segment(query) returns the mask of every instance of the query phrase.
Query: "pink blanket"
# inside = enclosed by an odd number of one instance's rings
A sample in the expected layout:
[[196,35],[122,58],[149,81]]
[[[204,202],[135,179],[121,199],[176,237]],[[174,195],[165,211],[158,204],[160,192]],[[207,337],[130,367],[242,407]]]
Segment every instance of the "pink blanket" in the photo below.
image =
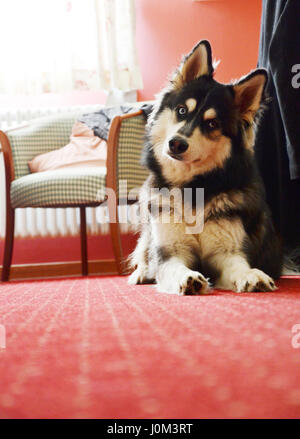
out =
[[84,123],[76,122],[73,126],[69,144],[59,149],[48,152],[37,156],[28,162],[29,167],[31,172],[41,172],[51,170],[74,167],[91,166],[106,166],[107,150],[107,142],[94,135],[93,131],[87,127]]

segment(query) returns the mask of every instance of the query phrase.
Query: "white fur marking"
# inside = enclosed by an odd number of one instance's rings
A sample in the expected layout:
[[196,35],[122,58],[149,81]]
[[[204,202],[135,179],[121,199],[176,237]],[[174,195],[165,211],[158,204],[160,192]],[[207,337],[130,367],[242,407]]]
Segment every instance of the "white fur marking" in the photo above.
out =
[[220,255],[214,258],[214,262],[221,270],[221,275],[216,286],[218,288],[232,290],[236,292],[250,292],[256,289],[257,287],[262,289],[262,291],[274,291],[276,288],[272,278],[259,269],[251,268],[245,258],[240,255]]
[[157,288],[159,292],[171,294],[184,295],[189,289],[193,288],[194,282],[196,286],[198,282],[201,287],[193,294],[205,294],[208,292],[209,286],[208,280],[200,273],[196,271],[192,270],[185,266],[181,259],[177,257],[173,257],[161,265],[159,268],[157,279]]

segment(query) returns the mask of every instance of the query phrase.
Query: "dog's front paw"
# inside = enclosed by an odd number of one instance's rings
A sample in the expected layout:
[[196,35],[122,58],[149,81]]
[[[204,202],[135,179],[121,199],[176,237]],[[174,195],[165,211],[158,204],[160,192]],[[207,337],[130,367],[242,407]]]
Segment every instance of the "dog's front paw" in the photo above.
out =
[[234,290],[237,292],[265,292],[274,291],[276,288],[275,284],[272,278],[270,277],[262,271],[257,269],[249,269],[249,271],[238,279],[233,282],[234,286]]
[[209,288],[209,283],[207,279],[201,274],[198,272],[190,271],[190,273],[187,273],[181,281],[179,290],[181,295],[193,295],[206,294]]
[[183,270],[179,270],[171,276],[166,277],[163,279],[159,279],[157,287],[158,291],[164,293],[180,295],[194,295],[207,294],[209,287],[209,281],[200,273],[186,268]]

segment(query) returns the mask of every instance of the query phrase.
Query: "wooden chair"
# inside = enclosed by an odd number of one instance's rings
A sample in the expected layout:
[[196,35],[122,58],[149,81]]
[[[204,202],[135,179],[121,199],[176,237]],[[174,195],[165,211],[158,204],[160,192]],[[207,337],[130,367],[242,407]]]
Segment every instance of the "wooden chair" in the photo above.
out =
[[116,195],[116,200],[120,201],[118,184],[120,180],[127,181],[127,191],[125,198],[130,190],[141,185],[147,176],[147,172],[140,164],[140,156],[144,137],[145,119],[141,110],[124,115],[115,117],[112,122],[109,134],[108,145],[107,168],[93,168],[51,171],[30,174],[27,163],[36,155],[59,148],[68,143],[72,127],[79,115],[69,114],[42,118],[32,122],[25,126],[9,130],[5,132],[0,131],[0,142],[4,158],[6,189],[6,228],[2,274],[2,281],[8,281],[13,252],[15,215],[15,208],[36,207],[50,207],[54,208],[79,207],[80,213],[81,258],[83,276],[88,274],[88,265],[86,219],[86,207],[95,207],[107,201],[110,220],[115,217],[115,221],[110,221],[110,231],[114,255],[119,275],[124,273],[123,256],[117,206],[112,197],[107,197],[108,189],[113,190]]

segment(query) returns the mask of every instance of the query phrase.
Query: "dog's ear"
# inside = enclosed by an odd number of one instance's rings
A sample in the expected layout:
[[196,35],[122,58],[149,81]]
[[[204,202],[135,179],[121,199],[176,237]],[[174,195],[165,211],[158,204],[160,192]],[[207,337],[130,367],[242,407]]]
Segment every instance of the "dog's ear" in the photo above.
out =
[[266,83],[268,78],[267,71],[263,69],[257,69],[248,75],[237,82],[233,87],[235,104],[241,116],[241,118],[250,124],[253,122],[255,115],[260,107],[261,103],[264,93]]
[[211,51],[211,46],[207,40],[202,40],[194,47],[190,53],[183,58],[183,60],[172,81],[176,87],[180,87],[193,80],[205,75],[211,76],[213,72],[212,56]]

